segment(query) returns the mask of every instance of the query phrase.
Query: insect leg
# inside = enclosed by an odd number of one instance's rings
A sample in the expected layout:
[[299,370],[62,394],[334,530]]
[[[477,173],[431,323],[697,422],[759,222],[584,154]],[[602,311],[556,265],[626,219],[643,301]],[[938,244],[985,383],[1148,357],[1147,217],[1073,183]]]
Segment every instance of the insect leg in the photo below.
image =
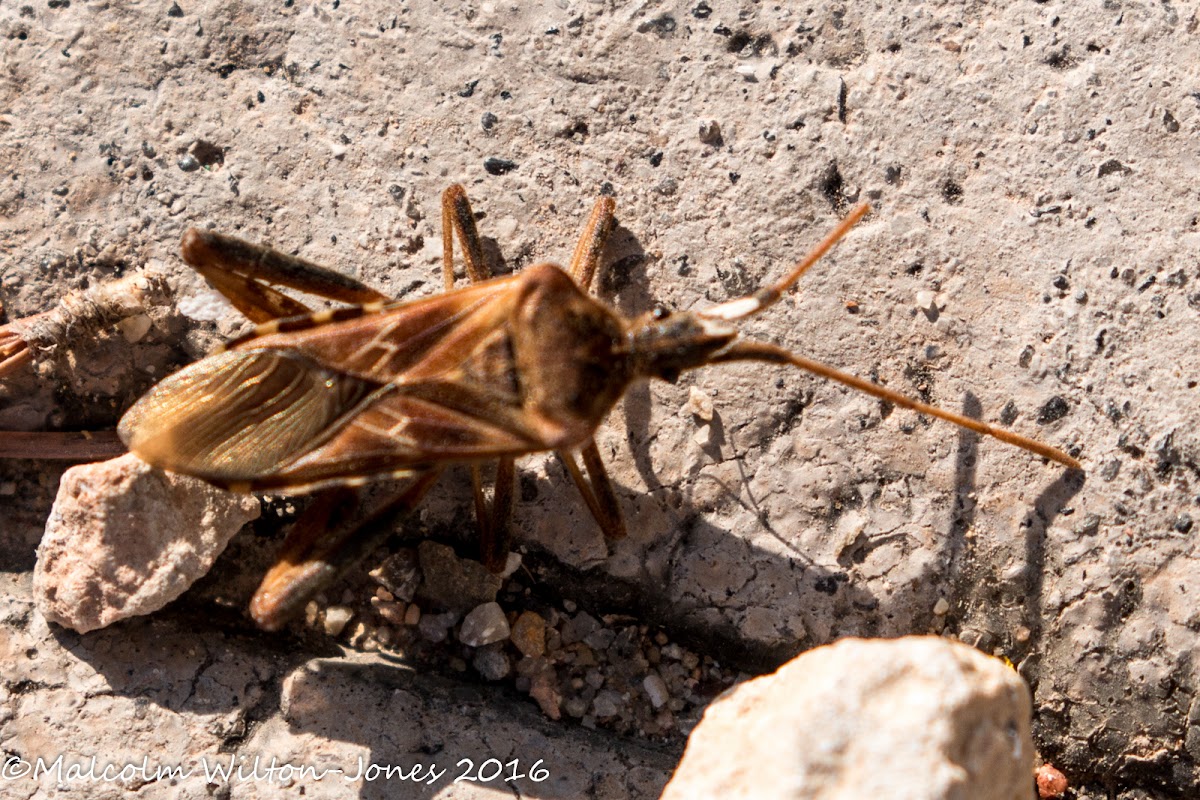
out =
[[[556,451],[559,457],[566,467],[591,513],[599,525],[606,539],[614,540],[626,537],[627,531],[614,490],[601,456],[593,438],[586,443],[580,453],[587,472],[586,477],[576,461],[575,454],[567,451]],[[598,270],[600,258],[608,239],[615,227],[615,199],[605,196],[597,199],[571,259],[570,275],[585,290],[589,290]]]
[[456,183],[444,191],[442,199],[443,243],[443,273],[446,291],[454,289],[453,252],[454,235],[458,237],[463,253],[467,274],[472,283],[483,281],[493,277],[485,262],[481,241],[476,227],[473,213],[464,188]]
[[510,523],[514,496],[515,476],[515,463],[512,457],[498,458],[494,486],[494,492],[489,514],[478,478],[478,467],[472,467],[472,476],[476,494],[476,508],[480,539],[479,546],[481,563],[491,572],[498,573],[505,568],[510,550],[511,538]]
[[350,277],[299,258],[229,236],[193,228],[185,233],[181,246],[184,260],[251,321],[257,323],[309,313],[308,307],[268,285],[277,284],[337,301],[359,304],[387,300],[386,296]]
[[114,431],[80,432],[39,431],[33,432],[0,431],[0,458],[25,458],[43,460],[62,460],[80,463],[110,459],[121,455],[127,450]]
[[[508,457],[498,458],[492,503],[489,508],[483,489],[480,464],[470,466],[479,541],[480,558],[485,567],[494,573],[502,571],[506,565],[511,541],[509,525],[511,516],[515,475],[514,459]],[[467,274],[472,283],[488,280],[493,276],[484,258],[482,244],[465,190],[460,184],[451,185],[442,195],[443,242],[443,275],[447,292],[453,290],[454,284],[453,252],[456,235],[462,250]]]
[[[389,520],[412,511],[440,476],[441,468],[432,468],[420,474],[398,493],[388,493],[368,505],[362,502],[370,489],[355,487],[339,487],[318,495],[289,531],[278,559],[263,579],[250,604],[250,613],[256,623],[265,630],[277,630],[302,609],[311,598],[340,574],[376,547],[392,531],[392,525],[371,525],[385,517]],[[372,528],[367,535],[359,535],[367,528]]]
[[615,226],[615,199],[605,196],[597,199],[584,230],[578,242],[570,263],[569,273],[579,286],[586,291],[590,289],[599,264],[599,260],[607,241]]
[[23,366],[32,362],[33,356],[20,334],[9,325],[0,326],[0,378],[4,378],[14,373]]
[[582,496],[588,508],[600,527],[606,539],[615,540],[623,538],[628,534],[614,490],[595,442],[594,438],[589,440],[580,452],[587,474],[585,475],[576,461],[574,453],[567,451],[556,451]]

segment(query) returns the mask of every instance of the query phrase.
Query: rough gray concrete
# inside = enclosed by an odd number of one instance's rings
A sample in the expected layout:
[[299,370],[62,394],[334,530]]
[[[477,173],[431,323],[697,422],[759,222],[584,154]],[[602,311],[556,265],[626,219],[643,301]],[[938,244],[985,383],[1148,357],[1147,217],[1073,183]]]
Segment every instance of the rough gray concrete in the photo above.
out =
[[489,798],[519,793],[530,798],[657,797],[674,762],[673,755],[571,726],[552,725],[531,706],[499,691],[462,685],[404,669],[375,655],[295,652],[213,626],[197,631],[189,620],[167,613],[83,635],[50,625],[34,610],[27,579],[5,576],[0,611],[0,653],[5,669],[0,701],[4,765],[0,778],[0,797],[65,797],[273,798],[301,788],[307,798]]
[[[525,462],[517,532],[548,593],[566,593],[595,611],[628,610],[715,658],[761,671],[836,636],[944,632],[1012,659],[1034,686],[1035,742],[1087,797],[1189,797],[1200,788],[1196,554],[1198,233],[1196,10],[1186,4],[1024,2],[989,8],[942,2],[863,5],[573,2],[457,5],[284,1],[259,10],[197,2],[0,4],[1,300],[10,319],[46,309],[65,292],[147,264],[175,277],[190,329],[175,338],[189,357],[242,329],[241,319],[180,265],[176,244],[187,225],[208,225],[299,253],[405,298],[438,290],[439,191],[463,182],[508,270],[546,259],[565,261],[593,197],[611,185],[622,226],[608,253],[616,268],[601,293],[626,313],[720,302],[783,272],[855,200],[870,199],[876,211],[749,333],[1080,453],[1085,481],[1015,450],[795,373],[755,366],[720,368],[632,392],[600,434],[632,532],[610,556],[556,461]],[[6,568],[28,570],[61,467],[0,464],[1,541]],[[59,391],[41,419],[64,426],[114,424],[132,381],[114,381],[116,393]],[[421,522],[443,532],[467,526],[469,497],[461,477],[432,493]],[[150,384],[176,354],[164,346],[142,353],[140,385]],[[713,397],[711,424],[691,414],[694,386]],[[0,737],[8,749],[29,748],[8,723]],[[92,713],[86,700],[55,714]]]

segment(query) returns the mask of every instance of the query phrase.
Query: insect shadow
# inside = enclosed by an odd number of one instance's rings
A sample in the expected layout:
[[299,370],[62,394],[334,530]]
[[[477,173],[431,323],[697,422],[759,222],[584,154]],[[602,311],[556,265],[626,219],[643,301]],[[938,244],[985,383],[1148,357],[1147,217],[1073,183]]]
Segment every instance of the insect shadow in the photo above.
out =
[[[526,697],[505,686],[471,684],[389,662],[378,654],[360,653],[347,659],[330,639],[324,648],[311,641],[299,648],[292,637],[264,637],[257,631],[216,625],[183,602],[151,618],[136,618],[84,635],[52,625],[46,632],[55,641],[37,643],[43,660],[63,656],[80,669],[82,661],[101,675],[115,716],[124,714],[127,703],[137,704],[139,719],[152,725],[169,719],[167,731],[184,730],[171,716],[230,721],[205,726],[207,733],[188,751],[212,764],[244,764],[249,774],[255,757],[267,752],[280,755],[276,764],[330,771],[319,782],[308,775],[293,775],[292,789],[337,786],[339,796],[378,800],[397,797],[422,799],[446,796],[446,787],[470,765],[476,773],[488,759],[498,759],[507,778],[516,767],[520,796],[545,800],[571,800],[588,796],[597,772],[617,775],[626,797],[657,798],[683,750],[683,741],[665,744],[634,741],[602,731],[551,721]],[[397,768],[354,789],[348,780],[357,774],[361,764]],[[169,753],[150,752],[151,767],[172,766]],[[240,615],[210,607],[220,622],[235,622]],[[194,772],[191,781],[207,782],[201,764],[182,764]],[[427,782],[432,767],[446,772],[436,781]],[[497,778],[483,785],[501,789],[505,781]],[[239,783],[214,779],[209,787]],[[86,748],[89,742],[75,738],[75,747]],[[259,761],[264,769],[272,761],[268,754]],[[494,762],[484,769],[484,778],[493,772]]]
[[[247,576],[270,563],[273,544],[262,536],[238,537],[204,580],[153,620],[135,619],[86,636],[51,627],[61,644],[104,676],[115,694],[150,702],[175,712],[223,715],[239,711],[248,722],[271,717],[290,691],[288,724],[293,731],[361,746],[366,763],[396,765],[409,775],[419,765],[451,770],[439,782],[404,782],[405,797],[434,798],[471,760],[473,770],[492,757],[506,766],[515,759],[526,775],[539,757],[557,781],[518,781],[523,797],[554,799],[584,796],[591,776],[577,773],[565,753],[589,753],[589,763],[621,749],[624,765],[637,764],[641,785],[625,788],[629,795],[655,796],[679,755],[683,744],[646,747],[575,726],[552,723],[510,685],[475,684],[409,669],[367,653],[345,658],[331,640],[311,637],[298,646],[294,636],[262,637],[238,610],[256,586]],[[930,615],[912,614],[914,608],[931,608],[940,588],[954,576],[933,571],[948,560],[934,556],[927,578],[907,592],[880,596],[839,566],[827,566],[740,539],[685,498],[679,507],[657,517],[670,524],[657,545],[665,551],[664,572],[651,579],[620,579],[604,571],[572,568],[534,546],[525,553],[529,593],[516,591],[526,605],[560,605],[570,597],[592,614],[625,613],[722,664],[752,672],[768,672],[798,652],[846,636],[894,636],[926,630]],[[716,592],[704,566],[716,556],[745,563],[764,593],[757,597],[733,596],[738,603],[772,601],[781,628],[795,614],[805,614],[809,634],[774,643],[752,640],[742,621],[704,601]],[[570,487],[550,477],[534,476],[537,498],[523,507],[517,519],[553,517],[561,524]],[[1045,530],[1075,489],[1070,478],[1053,482],[1033,504]],[[958,450],[958,491],[972,491],[979,438],[964,430]],[[464,515],[431,520],[423,535],[464,546]],[[619,485],[619,495],[634,519],[649,515],[662,500]],[[948,508],[939,536],[944,553],[954,546],[963,518]],[[394,797],[398,779],[363,784],[359,798]],[[221,752],[236,752],[246,734],[231,731]],[[273,676],[263,680],[257,666],[266,657],[275,667]],[[445,488],[460,498],[470,493],[469,480]],[[820,628],[815,619],[838,620],[835,627]],[[328,765],[354,773],[355,763]],[[144,669],[129,670],[132,653]],[[496,741],[511,741],[501,753],[494,750]],[[393,543],[412,543],[397,533]],[[230,598],[231,586],[243,594]],[[581,515],[580,525],[595,523]]]

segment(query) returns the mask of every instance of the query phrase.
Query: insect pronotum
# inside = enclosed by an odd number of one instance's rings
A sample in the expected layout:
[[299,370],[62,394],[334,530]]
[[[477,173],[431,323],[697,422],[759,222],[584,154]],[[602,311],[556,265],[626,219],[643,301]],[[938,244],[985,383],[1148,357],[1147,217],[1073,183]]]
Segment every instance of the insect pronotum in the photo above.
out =
[[[490,276],[464,188],[455,184],[443,195],[443,295],[396,302],[353,280],[292,257],[211,232],[189,230],[183,240],[183,258],[259,326],[250,334],[165,379],[134,405],[120,421],[119,434],[131,451],[149,463],[240,491],[326,489],[298,521],[251,603],[251,613],[262,627],[278,628],[365,546],[352,535],[365,520],[415,507],[446,464],[467,463],[472,471],[482,562],[495,572],[507,561],[515,457],[541,451],[557,452],[607,539],[626,535],[619,504],[592,436],[631,382],[645,377],[673,381],[685,370],[746,359],[796,366],[896,404],[988,435],[1078,470],[1078,461],[1052,446],[921,402],[767,343],[741,339],[735,323],[768,309],[870,209],[860,204],[785,277],[753,293],[700,311],[655,311],[629,319],[588,294],[614,222],[615,201],[603,196],[596,203],[567,270],[545,262],[505,278]],[[408,479],[398,493],[366,509],[352,510],[363,483],[387,477]],[[272,283],[359,305],[315,313],[272,287]],[[454,289],[453,239],[458,238],[472,285]],[[498,461],[491,504],[483,492],[480,467]]]

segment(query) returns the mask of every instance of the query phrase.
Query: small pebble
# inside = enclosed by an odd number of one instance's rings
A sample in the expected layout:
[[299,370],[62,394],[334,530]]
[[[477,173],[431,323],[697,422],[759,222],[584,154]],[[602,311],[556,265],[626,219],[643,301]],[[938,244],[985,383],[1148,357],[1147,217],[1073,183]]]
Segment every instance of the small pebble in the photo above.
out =
[[695,386],[689,388],[689,397],[688,402],[685,408],[689,413],[706,422],[711,422],[714,414],[714,409],[712,397],[706,392]]
[[663,178],[654,188],[656,192],[666,197],[673,196],[679,190],[678,181],[673,178],[668,176]]
[[643,680],[643,686],[652,705],[656,709],[661,708],[669,699],[669,693],[667,685],[659,675],[655,673],[650,673]]
[[405,613],[404,620],[404,624],[408,626],[417,626],[422,616],[421,609],[415,604],[410,604]]
[[919,308],[924,311],[931,311],[935,306],[935,300],[936,296],[934,292],[927,290],[922,290],[917,293],[916,299],[916,303]]
[[400,626],[405,625],[406,609],[403,603],[382,601],[377,604],[373,603],[379,616],[391,625]]
[[1044,764],[1035,770],[1035,777],[1039,798],[1043,800],[1053,800],[1062,796],[1068,788],[1068,781],[1064,774],[1050,764]]
[[596,665],[598,663],[593,650],[583,643],[577,643],[571,647],[574,657],[574,662],[576,666],[583,667],[588,667]]
[[539,705],[544,714],[552,720],[558,720],[561,716],[560,704],[561,698],[553,686],[551,677],[541,672],[533,678],[529,694]]
[[1028,565],[1018,562],[1006,568],[1002,574],[1002,580],[1006,583],[1018,583],[1024,581],[1028,572]]
[[418,629],[423,637],[428,641],[435,643],[442,642],[447,638],[449,630],[457,620],[457,615],[450,612],[439,614],[424,614],[419,618]]
[[623,704],[623,699],[620,693],[613,690],[605,690],[598,693],[592,704],[592,709],[595,716],[599,719],[611,718],[617,715]]
[[345,606],[331,606],[325,611],[324,629],[327,635],[336,637],[339,636],[353,617],[353,610]]
[[497,176],[504,175],[518,168],[518,164],[510,160],[493,157],[489,157],[484,162],[484,167],[485,171],[492,175]]
[[367,626],[361,621],[356,621],[350,631],[346,639],[351,646],[361,649],[378,649],[370,646],[373,642],[372,633],[372,629]]
[[950,605],[946,598],[942,597],[936,601],[932,612],[937,616],[944,616],[950,611]]
[[583,640],[587,636],[600,629],[600,622],[586,612],[580,612],[565,622],[561,629],[561,637],[564,645],[570,645]]
[[130,343],[136,343],[142,339],[150,330],[152,322],[149,316],[144,314],[138,314],[120,321],[115,325],[121,332],[126,341]]
[[611,628],[601,628],[584,637],[583,642],[595,651],[605,651],[610,647],[616,637],[616,633]]
[[563,708],[569,716],[576,718],[580,718],[587,712],[587,702],[578,697],[573,697],[567,699],[563,704]]
[[445,607],[464,612],[495,599],[502,582],[499,577],[491,573],[477,561],[459,558],[452,548],[430,541],[423,541],[418,547],[417,552],[423,578],[419,591],[421,595]]
[[518,553],[514,552],[510,552],[507,557],[505,566],[499,575],[499,578],[506,579],[512,576],[520,567],[522,563],[522,556]]
[[378,584],[388,590],[394,597],[410,603],[420,582],[420,574],[417,555],[414,550],[406,548],[392,555],[369,573],[370,577]]
[[500,649],[482,648],[475,653],[472,664],[478,673],[487,680],[496,681],[503,679],[509,674],[511,667],[508,657]]
[[463,621],[458,637],[463,644],[474,647],[479,647],[509,638],[510,629],[502,609],[497,602],[488,602],[478,606],[468,613]]
[[1073,528],[1073,532],[1077,535],[1084,536],[1092,536],[1097,534],[1099,530],[1101,522],[1101,518],[1096,514],[1087,514],[1080,523]]
[[524,611],[517,617],[512,626],[510,637],[513,643],[522,654],[532,657],[542,656],[545,652],[546,642],[545,620],[538,613],[531,611]]

